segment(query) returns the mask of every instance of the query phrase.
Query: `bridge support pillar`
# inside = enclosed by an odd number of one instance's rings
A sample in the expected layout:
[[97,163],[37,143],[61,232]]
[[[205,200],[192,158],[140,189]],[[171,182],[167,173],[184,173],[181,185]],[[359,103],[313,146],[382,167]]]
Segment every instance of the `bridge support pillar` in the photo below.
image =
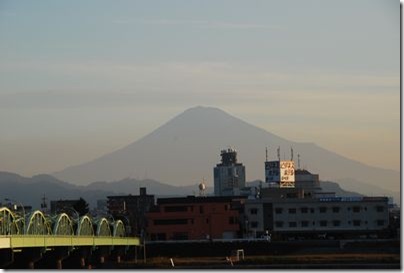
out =
[[69,256],[64,258],[63,261],[63,269],[86,269],[86,266],[89,261],[89,260],[90,255],[91,257],[92,247],[85,246],[82,246],[78,247],[74,247],[73,249],[69,249]]
[[56,268],[59,269],[63,269],[62,263],[62,259],[57,259],[56,262]]
[[13,263],[14,259],[14,254],[12,250],[10,249],[1,249],[0,252],[0,268],[6,268]]
[[85,269],[90,263],[90,258],[92,254],[92,248],[90,247],[80,247],[76,252],[77,258],[78,256],[79,264],[80,268]]
[[111,259],[115,261],[113,262],[120,263],[121,263],[122,257],[125,257],[125,247],[123,246],[115,246],[111,254]]
[[22,249],[22,251],[17,253],[14,253],[14,261],[11,267],[11,268],[20,269],[28,268],[29,269],[35,269],[35,263],[41,259],[43,254],[44,250],[43,248],[25,248],[27,249]]

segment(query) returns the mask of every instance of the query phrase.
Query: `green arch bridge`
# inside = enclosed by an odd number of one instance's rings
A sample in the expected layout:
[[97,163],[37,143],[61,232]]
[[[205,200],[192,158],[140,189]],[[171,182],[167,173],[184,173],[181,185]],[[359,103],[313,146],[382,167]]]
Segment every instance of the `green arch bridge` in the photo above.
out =
[[61,248],[71,250],[83,247],[91,247],[92,249],[109,247],[109,249],[135,246],[141,246],[140,237],[128,237],[124,223],[120,220],[116,220],[110,221],[104,217],[93,218],[87,215],[73,219],[67,213],[62,213],[53,216],[47,215],[39,210],[34,211],[28,215],[22,215],[15,213],[6,207],[0,207],[0,251],[23,252],[27,249],[41,249],[41,253]]

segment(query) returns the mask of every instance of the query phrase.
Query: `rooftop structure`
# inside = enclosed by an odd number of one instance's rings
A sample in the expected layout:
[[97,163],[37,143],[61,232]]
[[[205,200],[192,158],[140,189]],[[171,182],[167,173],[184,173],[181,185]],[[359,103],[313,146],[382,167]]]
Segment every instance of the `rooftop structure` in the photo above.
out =
[[214,168],[214,192],[215,196],[235,196],[240,195],[242,189],[245,188],[245,168],[242,163],[237,163],[237,150],[230,148],[226,150],[222,150],[220,156],[221,154],[221,163],[216,165]]

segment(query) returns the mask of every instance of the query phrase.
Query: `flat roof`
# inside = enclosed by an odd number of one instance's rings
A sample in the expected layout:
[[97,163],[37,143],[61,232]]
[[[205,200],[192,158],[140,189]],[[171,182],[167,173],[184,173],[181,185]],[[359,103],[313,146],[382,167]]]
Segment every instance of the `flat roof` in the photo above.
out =
[[151,195],[147,194],[145,195],[121,195],[111,196],[107,196],[107,198],[112,199],[116,198],[117,199],[135,198],[144,197],[154,197],[154,195]]
[[186,196],[188,197],[183,197],[163,198],[159,198],[157,199],[157,203],[158,205],[165,204],[177,204],[198,203],[212,203],[217,202],[219,203],[230,202],[241,199],[247,199],[247,197],[245,196],[205,196],[207,197],[201,196]]

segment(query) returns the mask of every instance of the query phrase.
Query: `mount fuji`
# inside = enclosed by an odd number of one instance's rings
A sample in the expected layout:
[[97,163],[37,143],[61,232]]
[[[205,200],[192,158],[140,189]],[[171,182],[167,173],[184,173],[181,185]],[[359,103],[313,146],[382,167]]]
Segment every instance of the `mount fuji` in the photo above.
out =
[[250,124],[231,115],[217,108],[198,106],[187,110],[173,118],[166,123],[142,138],[118,150],[114,151],[92,161],[79,165],[70,167],[52,174],[59,179],[79,185],[86,185],[96,181],[115,181],[131,177],[147,176],[149,178],[175,186],[195,185],[205,177],[208,186],[213,186],[213,167],[220,162],[220,151],[230,146],[238,150],[238,161],[246,165],[246,180],[250,181],[258,179],[264,180],[265,147],[269,147],[271,158],[275,158],[276,150],[279,146],[282,151],[289,151],[292,146],[296,155],[301,154],[305,165],[310,167],[309,171],[319,174],[321,180],[335,181],[347,190],[354,190],[367,195],[389,195],[394,194],[396,199],[400,191],[400,173],[396,171],[370,166],[343,156],[323,148],[313,143],[303,143],[291,141]]

